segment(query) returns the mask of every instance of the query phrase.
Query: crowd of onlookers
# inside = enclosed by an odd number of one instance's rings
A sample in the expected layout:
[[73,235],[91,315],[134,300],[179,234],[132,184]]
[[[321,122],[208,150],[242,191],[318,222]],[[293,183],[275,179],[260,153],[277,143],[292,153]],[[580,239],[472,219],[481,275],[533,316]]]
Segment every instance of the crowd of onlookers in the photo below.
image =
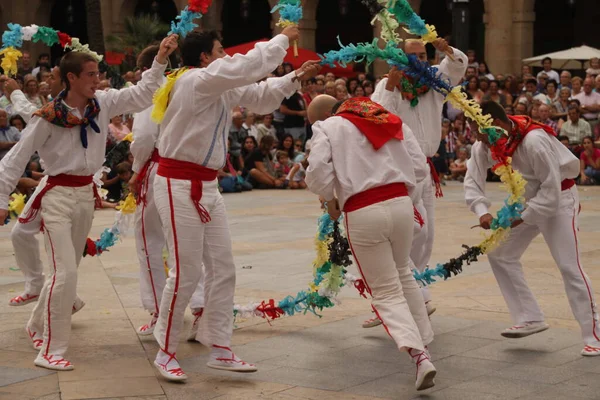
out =
[[[254,188],[301,189],[306,187],[304,180],[312,134],[311,127],[307,120],[307,107],[316,96],[326,93],[341,101],[351,97],[370,97],[381,78],[358,72],[353,78],[338,78],[331,71],[303,83],[301,90],[284,100],[278,109],[267,115],[255,115],[251,111],[238,107],[232,112],[232,124],[228,137],[228,153],[225,167],[218,173],[222,192],[240,192]],[[520,74],[494,74],[483,61],[478,61],[474,51],[469,50],[467,54],[469,62],[461,87],[467,97],[478,102],[497,101],[512,115],[527,115],[552,127],[557,133],[559,138],[581,161],[581,184],[600,183],[600,151],[594,147],[600,143],[600,60],[592,59],[583,77],[574,76],[567,70],[558,72],[552,69],[552,59],[543,60],[543,70],[534,75],[530,66],[523,66]],[[441,120],[442,137],[438,151],[433,158],[433,164],[443,179],[463,180],[471,148],[476,139],[462,112],[445,103]],[[127,196],[127,182],[131,175],[132,157],[129,151],[129,142],[123,140],[131,131],[134,115],[124,115],[113,118],[109,127],[105,165],[111,170],[101,175],[107,199],[112,205]],[[28,100],[38,108],[51,100],[50,90],[51,68],[49,54],[41,54],[34,67],[29,53],[24,52],[16,79]],[[2,92],[4,76],[0,76],[0,159],[15,145],[26,125],[25,120],[14,112],[11,102]],[[42,166],[38,157],[34,155],[19,184],[19,190],[30,194],[43,175]],[[141,79],[141,71],[127,71],[118,79],[119,85],[133,85]],[[293,71],[292,65],[284,63],[271,73],[271,77],[280,77]],[[99,91],[113,87],[102,68]]]

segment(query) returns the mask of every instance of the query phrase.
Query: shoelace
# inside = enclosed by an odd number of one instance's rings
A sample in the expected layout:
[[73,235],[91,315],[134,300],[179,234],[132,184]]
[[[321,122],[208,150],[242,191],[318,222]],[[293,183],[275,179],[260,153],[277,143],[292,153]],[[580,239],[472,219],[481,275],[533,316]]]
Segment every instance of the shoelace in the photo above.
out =
[[157,324],[158,316],[154,314],[152,316],[151,322],[148,324],[146,324],[139,328],[140,333],[141,332],[144,332],[153,327]]
[[600,352],[600,348],[588,345],[587,344],[584,348],[584,351],[591,352]]
[[21,295],[17,296],[12,299],[11,298],[11,303],[19,303],[27,301],[39,297],[38,295],[27,295],[24,299]]
[[193,323],[194,326],[196,326],[200,318],[202,317],[204,308],[201,308],[200,311],[197,312],[193,314],[196,317]]
[[522,329],[526,327],[526,325],[520,326],[522,325],[516,325],[508,329],[511,330],[515,330]]
[[30,337],[31,338],[35,348],[38,348],[42,346],[43,344],[43,339],[34,339],[35,336],[37,332],[31,332],[29,328],[27,328],[28,333]]
[[374,317],[374,318],[369,319],[365,321],[364,320],[364,324],[368,324],[373,323],[377,321],[381,321],[380,320],[378,317]]
[[47,360],[50,365],[54,365],[52,364],[59,366],[64,363],[64,367],[68,367],[72,365],[69,361],[63,358],[53,360],[54,355],[44,355],[43,358]]
[[163,364],[159,363],[157,363],[160,367],[164,369],[167,373],[177,376],[181,376],[185,374],[181,368],[180,367],[171,369],[167,369],[167,365],[173,360],[177,361],[176,359],[176,355],[174,352],[173,354],[169,353],[163,349],[161,349],[161,351],[169,356],[169,358],[167,362]]
[[214,360],[230,363],[235,363],[243,365],[241,366],[250,365],[254,365],[252,364],[246,363],[246,362],[236,357],[232,350],[230,348],[216,345],[213,345],[213,347],[226,350],[230,352],[231,354],[231,358],[217,358]]
[[[423,351],[419,351],[411,348],[408,352],[412,359],[415,363],[417,367],[417,370],[416,375],[418,376],[419,367],[422,362],[430,359],[427,349]],[[413,351],[415,351],[415,353],[413,356]]]

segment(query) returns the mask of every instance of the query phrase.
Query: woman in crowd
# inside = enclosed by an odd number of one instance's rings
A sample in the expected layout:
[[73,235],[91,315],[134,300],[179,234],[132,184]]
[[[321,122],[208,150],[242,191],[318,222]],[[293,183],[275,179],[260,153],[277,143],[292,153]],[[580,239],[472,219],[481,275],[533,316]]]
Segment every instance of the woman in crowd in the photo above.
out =
[[262,189],[275,188],[285,188],[285,184],[283,179],[276,179],[271,150],[275,139],[271,136],[264,136],[261,140],[258,148],[249,155],[245,161],[244,173],[243,174],[254,188]]
[[24,80],[24,93],[27,99],[38,108],[40,108],[47,103],[47,100],[42,97],[39,93],[39,84],[35,77],[31,75],[27,75]]
[[554,80],[549,80],[546,84],[545,88],[546,92],[546,96],[548,100],[548,105],[552,106],[551,105],[558,100],[559,96],[558,92],[557,91],[557,82]]
[[483,76],[485,77],[479,77],[479,89],[485,94],[488,92],[490,81],[487,77]]
[[245,161],[248,156],[258,148],[258,143],[256,139],[252,136],[247,136],[244,140],[241,151],[240,157],[238,161],[239,166],[235,164],[235,160],[232,159],[231,161],[236,168],[236,170],[243,170],[245,165]]
[[337,85],[335,88],[336,92],[335,93],[335,98],[339,101],[347,100],[349,97],[347,89],[345,85]]
[[258,133],[256,140],[259,142],[262,138],[262,137],[270,135],[271,136],[276,137],[276,130],[273,124],[273,114],[267,114],[262,117],[262,121],[257,125]]
[[600,183],[600,149],[594,148],[593,138],[590,136],[586,136],[583,140],[583,149],[580,158],[581,171],[580,178],[580,184],[595,184]]
[[471,97],[473,99],[478,103],[480,103],[482,98],[483,98],[484,93],[480,90],[479,85],[479,81],[477,77],[475,76],[471,76],[473,77],[470,77],[467,84],[466,91]]
[[352,98],[353,97],[363,97],[365,96],[365,92],[362,86],[357,86],[354,90]]
[[286,134],[279,143],[277,147],[277,150],[285,151],[287,153],[290,160],[294,160],[295,156],[294,143],[294,139],[292,135],[290,134]]
[[374,91],[373,83],[370,81],[367,80],[362,83],[362,84],[365,94],[365,96],[370,98]]
[[23,118],[19,115],[17,114],[10,117],[9,122],[10,125],[16,127],[21,133],[23,130],[27,125]]
[[359,80],[356,78],[352,78],[348,81],[347,86],[347,91],[350,93],[354,93],[355,89],[359,86]]
[[494,101],[498,103],[504,107],[509,104],[512,104],[512,99],[508,99],[506,95],[499,93],[499,82],[495,80],[491,80],[489,84],[489,89],[487,93],[483,96],[482,101],[490,101],[488,100]]
[[487,65],[487,63],[483,61],[479,63],[478,69],[479,73],[479,77],[486,77],[487,79],[491,81],[495,79],[493,74],[491,74]]
[[325,85],[325,94],[332,96],[332,97],[336,97],[336,84],[332,81],[328,81]]
[[571,90],[567,87],[563,87],[559,92],[558,97],[552,105],[555,111],[552,117],[554,119],[560,119],[567,120],[569,98],[571,95]]

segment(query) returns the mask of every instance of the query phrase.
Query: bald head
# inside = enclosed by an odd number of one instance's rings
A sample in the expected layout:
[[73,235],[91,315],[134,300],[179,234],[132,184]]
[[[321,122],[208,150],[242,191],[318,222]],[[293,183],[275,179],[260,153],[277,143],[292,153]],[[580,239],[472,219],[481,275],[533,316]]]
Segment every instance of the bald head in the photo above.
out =
[[412,54],[416,55],[419,60],[423,61],[427,61],[427,55],[424,43],[418,39],[408,39],[405,41],[404,52],[407,54]]
[[309,122],[313,124],[318,121],[322,121],[326,119],[331,116],[333,107],[337,102],[336,98],[328,95],[319,95],[313,99],[309,106],[307,111]]

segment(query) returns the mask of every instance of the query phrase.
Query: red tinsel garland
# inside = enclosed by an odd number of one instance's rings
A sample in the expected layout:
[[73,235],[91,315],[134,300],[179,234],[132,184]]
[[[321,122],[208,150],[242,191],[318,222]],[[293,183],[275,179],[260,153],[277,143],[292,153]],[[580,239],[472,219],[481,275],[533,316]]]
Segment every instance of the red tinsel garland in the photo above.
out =
[[188,9],[193,12],[198,12],[203,14],[207,14],[208,9],[212,2],[212,0],[189,0]]
[[63,47],[63,48],[67,45],[71,45],[72,41],[72,39],[68,34],[61,32],[57,32],[57,33],[61,47]]

